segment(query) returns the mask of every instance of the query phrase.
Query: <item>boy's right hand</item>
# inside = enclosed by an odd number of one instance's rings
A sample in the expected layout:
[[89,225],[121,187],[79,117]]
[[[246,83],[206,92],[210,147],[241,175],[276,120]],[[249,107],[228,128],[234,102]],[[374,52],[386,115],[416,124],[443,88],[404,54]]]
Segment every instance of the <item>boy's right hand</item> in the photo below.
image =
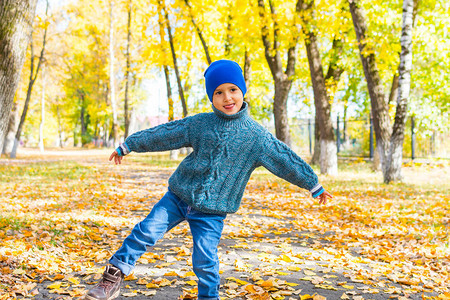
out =
[[118,164],[122,164],[121,163],[123,157],[119,155],[117,151],[115,150],[111,155],[109,159],[110,162],[111,160],[112,162],[113,158],[116,165]]

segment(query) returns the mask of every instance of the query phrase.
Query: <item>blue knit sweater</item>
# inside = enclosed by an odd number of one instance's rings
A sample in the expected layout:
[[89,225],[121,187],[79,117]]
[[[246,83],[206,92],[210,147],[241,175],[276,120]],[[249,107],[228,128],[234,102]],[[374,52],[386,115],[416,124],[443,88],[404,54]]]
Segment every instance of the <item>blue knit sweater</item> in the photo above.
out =
[[139,152],[165,151],[190,146],[194,150],[181,163],[169,179],[169,189],[189,205],[196,209],[206,213],[233,213],[237,211],[240,205],[244,190],[252,172],[258,167],[263,166],[275,175],[311,192],[314,198],[320,195],[324,191],[311,167],[285,144],[277,139],[267,130],[248,116],[248,104],[244,102],[241,111],[232,115],[227,115],[213,107],[214,113],[203,113],[137,132],[128,137],[117,149],[119,155],[125,155],[132,151]]

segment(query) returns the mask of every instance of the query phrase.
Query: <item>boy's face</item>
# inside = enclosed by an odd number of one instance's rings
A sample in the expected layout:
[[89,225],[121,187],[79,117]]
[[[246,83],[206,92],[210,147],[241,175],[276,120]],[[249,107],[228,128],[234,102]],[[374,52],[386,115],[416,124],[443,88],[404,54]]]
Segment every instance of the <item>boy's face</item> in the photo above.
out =
[[213,104],[215,108],[224,113],[228,115],[231,115],[239,112],[243,104],[243,94],[241,90],[235,85],[230,83],[224,83],[216,88],[213,94]]

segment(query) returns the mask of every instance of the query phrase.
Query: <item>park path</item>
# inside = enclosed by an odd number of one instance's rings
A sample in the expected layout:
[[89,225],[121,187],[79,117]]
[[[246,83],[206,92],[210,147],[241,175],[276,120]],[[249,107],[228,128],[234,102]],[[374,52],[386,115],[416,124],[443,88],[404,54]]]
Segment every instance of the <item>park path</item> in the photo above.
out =
[[[388,275],[391,265],[359,256],[357,247],[348,252],[333,248],[329,237],[335,233],[328,231],[320,233],[312,227],[304,226],[302,214],[295,217],[290,214],[283,214],[284,201],[292,205],[286,198],[295,197],[311,202],[306,193],[282,195],[276,182],[264,180],[259,177],[251,179],[239,211],[227,217],[219,251],[221,266],[221,299],[356,299],[432,299],[439,294],[429,290],[419,292],[411,287],[411,283],[401,281]],[[187,224],[182,223],[170,232],[140,260],[133,274],[125,282],[118,299],[177,299],[182,295],[187,299],[195,299],[196,278],[192,273],[190,257],[192,242]],[[123,166],[113,166],[100,157],[90,157],[77,162],[100,173],[106,169],[105,181],[110,180],[115,192],[119,194],[140,191],[138,202],[142,205],[131,205],[127,215],[135,220],[121,227],[114,242],[100,239],[93,242],[98,244],[110,254],[116,250],[125,236],[131,231],[132,225],[145,216],[167,188],[167,180],[175,167],[150,166],[141,160],[125,162]],[[98,279],[105,262],[105,258],[98,261],[93,268],[81,270],[62,276],[66,278],[77,278],[75,288],[81,290],[90,288]],[[33,299],[70,299],[81,298],[75,294],[57,293],[51,286],[58,277],[40,280],[37,286],[39,292]]]

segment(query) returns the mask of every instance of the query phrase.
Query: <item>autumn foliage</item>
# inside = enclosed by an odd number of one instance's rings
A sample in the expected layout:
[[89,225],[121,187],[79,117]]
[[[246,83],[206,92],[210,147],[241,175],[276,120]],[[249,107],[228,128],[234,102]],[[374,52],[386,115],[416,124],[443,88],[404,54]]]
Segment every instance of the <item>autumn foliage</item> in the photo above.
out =
[[[382,295],[386,298],[411,299],[448,299],[450,278],[449,215],[448,165],[411,165],[405,167],[406,180],[404,184],[384,185],[380,174],[372,173],[361,160],[347,164],[339,178],[321,177],[321,181],[334,195],[332,202],[321,207],[305,191],[276,178],[263,169],[257,169],[250,181],[238,214],[228,216],[219,252],[223,282],[221,293],[223,299],[328,299],[368,299],[373,295]],[[0,160],[0,271],[1,299],[12,299],[25,297],[73,299],[83,295],[100,277],[105,263],[134,225],[145,216],[167,189],[167,180],[177,163],[167,160],[162,156],[130,155],[121,166],[108,165],[105,151],[87,150],[81,151],[48,153],[46,157],[30,156],[16,161]],[[187,224],[172,229],[161,242],[142,257],[139,262],[141,269],[127,278],[126,285],[121,293],[123,297],[159,296],[166,300],[165,293],[170,290],[185,299],[195,299],[196,283],[190,260],[192,242]]]

